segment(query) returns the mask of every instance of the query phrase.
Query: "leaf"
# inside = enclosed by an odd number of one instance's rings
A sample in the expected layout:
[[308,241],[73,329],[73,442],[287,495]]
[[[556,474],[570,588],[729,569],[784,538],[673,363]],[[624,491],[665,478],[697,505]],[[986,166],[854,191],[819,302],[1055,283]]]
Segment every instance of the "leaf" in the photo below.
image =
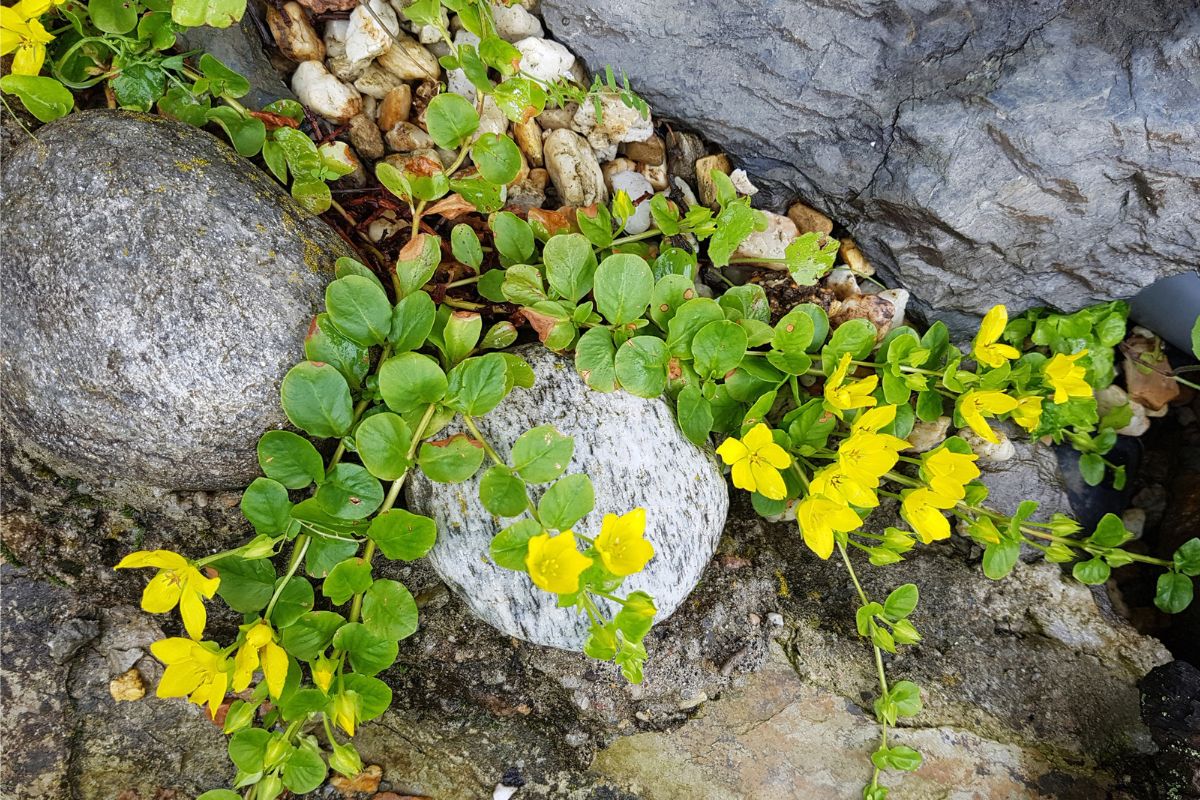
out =
[[204,77],[197,84],[196,92],[200,93],[206,91],[214,97],[239,98],[250,92],[251,85],[248,79],[226,65],[209,53],[204,53],[200,56],[198,64]]
[[345,541],[316,535],[311,538],[306,556],[305,565],[306,572],[313,578],[324,578],[332,568],[354,554],[358,549],[358,543],[354,541]]
[[326,183],[321,179],[303,180],[298,178],[293,182],[290,192],[294,200],[306,210],[314,214],[322,214],[331,207],[332,195],[331,191]]
[[1099,585],[1107,581],[1111,573],[1111,568],[1103,559],[1096,557],[1091,559],[1076,563],[1073,567],[1072,574],[1079,582],[1090,585]]
[[441,93],[431,99],[426,109],[425,116],[427,131],[439,147],[450,150],[456,150],[478,128],[479,119],[475,109],[469,101],[460,95],[453,93]]
[[290,511],[292,506],[285,486],[277,481],[267,478],[260,477],[255,479],[243,493],[240,506],[242,512],[260,534],[278,534],[285,531],[290,521]]
[[419,233],[400,250],[395,267],[395,280],[397,284],[397,298],[401,299],[421,289],[433,276],[441,262],[441,247],[440,238],[432,234]]
[[1175,569],[1184,574],[1190,576],[1200,575],[1200,538],[1191,538],[1178,548],[1173,557],[1173,562]]
[[551,425],[545,424],[531,429],[519,436],[513,446],[511,457],[514,469],[522,478],[532,483],[544,483],[552,481],[559,477],[566,469],[574,452],[574,438],[560,433]]
[[1117,547],[1132,538],[1120,517],[1111,513],[1106,513],[1097,524],[1095,531],[1088,537],[1087,542],[1103,547]]
[[1079,460],[1079,468],[1081,475],[1086,483],[1091,486],[1096,486],[1102,483],[1104,479],[1105,467],[1103,458],[1099,455],[1095,453],[1084,453]]
[[1192,354],[1198,359],[1200,359],[1200,316],[1199,314],[1193,324],[1190,335]]
[[341,615],[330,611],[311,611],[301,615],[297,620],[280,632],[283,647],[296,658],[307,661],[315,660],[331,643],[335,632],[346,621]]
[[198,27],[205,25],[216,28],[226,28],[242,19],[246,5],[246,0],[174,0],[171,10],[173,22],[187,28]]
[[379,369],[379,388],[383,399],[389,408],[400,414],[411,412],[442,401],[448,388],[447,377],[435,361],[427,356],[409,352],[390,358]]
[[901,680],[893,684],[889,690],[889,698],[895,705],[899,717],[911,717],[920,713],[922,709],[922,704],[919,687],[913,682],[906,680]]
[[343,462],[336,465],[330,470],[325,480],[318,488],[314,498],[319,506],[327,513],[339,518],[349,520],[365,519],[375,512],[383,502],[384,492],[380,482],[363,466]]
[[[293,624],[298,618],[312,609],[314,602],[314,592],[311,584],[303,576],[292,576],[279,590],[279,594],[272,612],[271,621],[279,629],[285,629]],[[285,578],[280,578],[281,583]]]
[[392,306],[378,282],[358,275],[348,275],[330,283],[325,290],[326,307],[332,321],[345,336],[356,343],[366,346],[382,344],[387,338],[392,325]]
[[[211,100],[207,97],[198,98],[182,87],[172,87],[157,101],[158,112],[162,115],[174,118],[196,127],[203,127],[207,122],[207,112],[211,107]],[[263,154],[268,166],[280,181],[286,182],[286,164],[282,164],[283,171],[280,175],[279,164],[271,165],[267,145],[275,146],[273,142],[264,142]]]
[[691,346],[696,333],[707,324],[725,319],[724,312],[716,301],[706,298],[694,298],[681,305],[668,324],[668,336],[666,341],[670,355],[683,358],[691,358]]
[[333,642],[336,647],[348,653],[354,671],[363,675],[372,676],[391,666],[395,661],[398,654],[398,646],[396,640],[379,636],[373,633],[362,623],[348,623],[340,628],[335,635]]
[[802,286],[812,286],[832,268],[838,253],[840,243],[838,239],[823,233],[806,232],[787,245],[785,252],[785,258],[790,275],[796,284]]
[[809,351],[814,339],[815,329],[811,315],[802,309],[797,308],[790,311],[776,324],[772,344],[773,348],[784,353],[804,353]]
[[661,339],[650,336],[636,336],[617,348],[614,364],[616,376],[619,383],[626,391],[641,397],[652,398],[660,396],[666,388],[669,357],[666,346]]
[[327,598],[335,605],[345,604],[353,596],[358,593],[363,592],[372,584],[371,564],[362,558],[350,558],[339,563],[331,569],[322,586],[322,595]]
[[335,368],[346,380],[349,386],[356,388],[360,386],[370,367],[370,356],[367,348],[348,339],[336,327],[327,314],[319,314],[315,318],[305,339],[305,355],[310,361],[327,363]]
[[526,262],[533,254],[535,246],[535,239],[532,229],[526,221],[521,219],[511,212],[505,211],[493,215],[488,224],[494,234],[494,242],[497,250],[507,264],[517,264]]
[[[500,210],[504,205],[507,195],[505,186],[491,183],[481,177],[466,177],[468,178],[452,179],[449,184],[449,188],[481,213],[487,214]],[[430,213],[434,213],[431,207]]]
[[120,74],[111,80],[109,84],[117,101],[121,108],[145,112],[150,111],[166,89],[166,72],[150,64],[133,64],[121,70]]
[[228,745],[230,758],[240,771],[250,773],[261,772],[267,747],[271,739],[271,733],[263,728],[255,728],[251,727],[238,731],[231,736]]
[[441,340],[439,344],[436,331],[432,341],[442,350],[448,362],[453,365],[463,360],[475,347],[478,342],[482,329],[482,317],[477,313],[462,311],[454,311],[447,315],[443,314],[444,326],[440,329]]
[[326,764],[319,754],[305,747],[299,747],[290,754],[283,768],[282,775],[282,780],[285,787],[295,794],[303,794],[314,790],[324,783],[327,772]]
[[479,269],[483,260],[482,248],[477,234],[470,226],[464,223],[459,223],[453,229],[451,235],[452,252],[456,260],[475,269]]
[[547,98],[544,89],[532,80],[521,77],[513,77],[497,85],[493,91],[493,97],[497,105],[510,120],[519,124],[524,123],[544,110]]
[[616,350],[611,333],[607,328],[597,327],[586,330],[575,345],[575,367],[589,388],[601,392],[613,392],[616,388],[615,356]]
[[744,357],[747,349],[747,337],[745,331],[733,321],[722,320],[709,323],[698,331],[693,339],[691,349],[694,360],[694,367],[702,378],[720,379],[739,365]]
[[89,16],[93,24],[102,32],[112,34],[124,34],[130,32],[136,27],[138,20],[138,8],[137,4],[128,0],[88,0],[87,7]]
[[507,467],[496,465],[485,472],[480,482],[479,492],[480,500],[487,511],[498,516],[513,517],[526,510],[529,501],[525,482]]
[[491,353],[486,355],[467,359],[449,372],[446,404],[468,416],[482,416],[496,407],[505,396],[507,371],[505,361],[499,354]]
[[436,316],[436,307],[429,295],[421,291],[417,291],[401,299],[392,310],[388,341],[392,343],[392,351],[396,354],[419,349],[425,342],[433,328]]
[[372,475],[383,481],[395,481],[405,474],[409,465],[407,454],[412,443],[411,431],[402,418],[390,412],[382,412],[366,418],[358,427],[355,433],[355,444],[359,457]]
[[756,219],[755,212],[750,208],[748,199],[741,201],[735,201],[725,206],[716,217],[717,230],[708,241],[708,255],[714,266],[721,267],[728,265],[732,254],[743,241],[754,231]]
[[851,357],[856,360],[866,359],[875,345],[876,327],[866,319],[856,318],[842,323],[834,332],[828,343],[822,351],[822,365],[827,374],[831,374],[843,353],[851,353]]
[[983,560],[983,570],[986,576],[993,580],[999,580],[1007,576],[1015,566],[1021,548],[1018,542],[1005,539],[999,542],[988,544],[985,548]]
[[268,559],[243,559],[236,556],[229,556],[212,563],[221,579],[217,590],[222,599],[237,613],[248,614],[258,612],[266,606],[273,594],[276,578],[275,569]]
[[368,721],[378,717],[384,713],[391,704],[392,692],[386,683],[375,678],[364,675],[351,673],[343,675],[342,680],[344,689],[355,692],[359,697],[361,705],[360,711],[362,721]]
[[276,430],[269,431],[260,438],[257,447],[258,462],[266,475],[289,489],[303,489],[315,481],[320,482],[324,477],[324,462],[320,454],[308,440],[290,431]]
[[1170,614],[1179,613],[1186,609],[1192,601],[1194,590],[1192,581],[1189,577],[1173,572],[1166,572],[1159,576],[1156,586],[1156,591],[1154,602],[1159,609]]
[[734,321],[745,320],[753,320],[765,323],[770,320],[770,306],[764,289],[759,284],[746,284],[731,287],[722,294],[718,302],[727,312],[727,316]]
[[509,184],[517,177],[522,165],[522,155],[515,142],[509,136],[492,133],[485,133],[476,140],[470,150],[471,158],[483,178],[491,183],[501,185]]
[[547,241],[543,251],[543,259],[545,266],[547,280],[551,288],[562,297],[573,303],[577,303],[592,290],[597,264],[591,244],[582,234],[573,233],[554,236]]
[[594,280],[594,292],[597,310],[613,325],[623,325],[639,319],[649,304],[654,284],[653,274],[647,262],[637,255],[618,253],[607,257],[598,265]]
[[693,385],[688,385],[681,390],[676,400],[676,414],[678,423],[686,438],[698,447],[704,447],[709,441],[709,434],[712,430],[713,416],[711,405],[708,400],[703,397],[699,388]]
[[391,509],[380,514],[372,521],[368,535],[377,545],[386,558],[393,560],[412,561],[425,556],[436,542],[437,534],[436,524],[432,519],[401,509]]
[[367,590],[363,598],[362,613],[363,622],[371,633],[382,638],[401,640],[413,634],[418,629],[418,608],[413,596],[403,584],[393,580],[376,580]]
[[528,551],[528,540],[542,532],[542,528],[535,520],[525,518],[501,530],[493,539],[489,548],[489,553],[494,562],[500,567],[522,572],[527,570],[525,562]]
[[456,434],[448,439],[438,442],[426,442],[420,446],[419,463],[422,470],[430,479],[437,482],[452,483],[464,481],[474,475],[481,465],[485,454],[482,445],[462,434]]
[[538,516],[547,528],[563,531],[567,530],[594,509],[594,489],[590,479],[586,474],[578,473],[565,476],[557,481],[547,490],[538,503]]
[[70,91],[58,81],[50,77],[9,74],[0,78],[0,91],[17,96],[28,112],[44,124],[69,114],[74,106],[74,98]]
[[236,152],[243,157],[249,158],[260,152],[266,140],[266,131],[264,123],[260,120],[227,106],[217,106],[209,109],[206,113],[207,120],[216,123],[224,129]]
[[890,593],[884,603],[883,612],[888,619],[894,622],[908,617],[916,607],[918,602],[919,592],[917,585],[909,583],[898,587]]

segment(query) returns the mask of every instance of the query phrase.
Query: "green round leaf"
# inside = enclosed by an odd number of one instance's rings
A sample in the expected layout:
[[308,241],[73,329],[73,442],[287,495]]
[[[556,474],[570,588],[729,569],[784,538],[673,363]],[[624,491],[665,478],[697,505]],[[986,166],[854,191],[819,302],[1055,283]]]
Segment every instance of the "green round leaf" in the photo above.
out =
[[593,249],[588,240],[580,234],[573,233],[558,235],[550,238],[544,246],[543,255],[547,280],[551,288],[562,297],[573,303],[577,303],[592,290],[597,265]]
[[412,442],[411,432],[402,418],[390,412],[383,412],[367,417],[358,427],[355,434],[355,443],[359,457],[373,476],[386,481],[396,481],[406,472],[408,465],[407,454]]
[[464,223],[458,223],[453,229],[451,235],[452,252],[456,260],[477,270],[481,265],[483,260],[483,254],[481,244],[477,235],[473,228]]
[[284,378],[281,389],[282,404],[286,415],[293,425],[315,437],[340,437],[348,432],[353,420],[353,405],[347,381],[332,365],[310,362],[302,362],[291,369]]
[[1098,557],[1074,564],[1072,572],[1075,579],[1085,584],[1094,585],[1103,584],[1109,577],[1111,573],[1110,566]]
[[717,379],[736,368],[744,358],[748,342],[746,333],[737,323],[727,320],[723,320],[709,323],[699,330],[694,337],[691,349],[694,360],[694,367],[701,377]]
[[277,481],[267,478],[260,477],[255,479],[243,493],[240,506],[242,512],[259,534],[278,534],[285,531],[290,521],[290,511],[292,506],[285,486]]
[[784,353],[793,354],[802,354],[808,351],[813,343],[815,329],[811,315],[800,309],[794,309],[786,314],[775,326],[772,344],[773,348]]
[[217,570],[220,580],[217,594],[235,611],[242,614],[258,612],[266,606],[272,596],[276,581],[275,569],[268,559],[243,559],[233,555],[214,562],[212,566]]
[[262,771],[267,747],[271,739],[271,733],[265,729],[252,727],[238,731],[231,736],[228,745],[228,750],[230,758],[237,767],[244,772],[253,773]]
[[314,602],[314,592],[311,584],[303,576],[292,576],[281,590],[271,615],[271,622],[279,629],[285,629],[293,624],[299,617],[312,609]]
[[290,654],[299,659],[309,661],[316,659],[331,643],[335,632],[346,621],[341,615],[330,611],[311,611],[301,615],[289,626],[281,630],[282,645]]
[[325,780],[327,772],[326,764],[319,754],[308,748],[303,746],[294,750],[290,755],[284,766],[282,773],[283,785],[296,794],[304,794],[312,791],[319,787]]
[[359,275],[348,275],[332,282],[326,287],[325,295],[327,310],[333,322],[344,335],[353,341],[366,346],[382,344],[387,338],[392,325],[392,306],[378,282]]
[[348,623],[340,628],[334,636],[334,646],[348,653],[354,671],[367,676],[372,676],[391,666],[395,661],[398,654],[397,640],[375,635],[362,623]]
[[651,296],[650,313],[651,319],[660,330],[667,332],[669,323],[679,308],[686,302],[695,297],[695,289],[693,281],[690,277],[674,274],[667,274],[658,279]]
[[88,13],[93,24],[103,32],[113,34],[124,34],[134,29],[138,20],[138,4],[133,0],[88,0]]
[[481,416],[495,408],[506,395],[507,368],[504,359],[498,354],[493,353],[482,356],[467,359],[449,372],[446,404],[468,416]]
[[333,567],[324,581],[322,587],[322,595],[328,598],[333,604],[338,605],[344,604],[356,594],[365,591],[372,584],[371,565],[365,559],[356,557],[344,560]]
[[526,571],[525,559],[528,553],[528,540],[542,532],[541,526],[534,520],[525,518],[501,530],[492,540],[489,550],[490,556],[499,567],[519,571]]
[[615,372],[620,385],[627,391],[638,396],[650,398],[660,396],[666,388],[669,357],[666,345],[661,340],[651,336],[637,336],[627,341],[618,348],[615,357]]
[[827,373],[832,373],[843,353],[851,353],[853,359],[860,360],[866,358],[874,347],[877,330],[873,324],[866,319],[856,318],[842,323],[835,331],[829,342],[822,352],[822,363]]
[[1195,576],[1200,575],[1200,538],[1191,538],[1177,549],[1173,556],[1173,560],[1176,570],[1188,576]]
[[676,416],[681,429],[686,437],[695,445],[702,446],[707,445],[714,420],[710,402],[702,396],[700,389],[694,385],[687,385],[679,393],[676,400]]
[[575,363],[577,371],[591,389],[602,392],[610,392],[616,389],[615,357],[616,350],[610,329],[596,326],[587,330],[578,340],[575,350]]
[[392,696],[392,691],[383,681],[364,675],[351,673],[343,675],[342,681],[344,688],[348,691],[353,691],[359,696],[361,718],[364,722],[378,717],[384,713],[391,704]]
[[412,595],[404,585],[394,580],[376,580],[367,590],[364,596],[362,608],[362,619],[368,630],[375,635],[387,639],[401,640],[413,634],[418,629],[418,608]]
[[401,509],[390,509],[376,517],[371,524],[368,535],[377,545],[384,556],[391,560],[413,561],[426,555],[435,543],[437,534],[436,525],[432,519]]
[[428,104],[425,115],[426,126],[429,134],[440,148],[452,150],[457,149],[478,128],[479,118],[472,104],[462,96],[454,93],[443,93],[435,96]]
[[883,612],[890,620],[895,621],[908,617],[916,608],[919,597],[919,591],[916,585],[909,583],[898,587],[889,594],[884,604]]
[[1156,606],[1166,613],[1180,613],[1189,606],[1193,598],[1194,587],[1191,578],[1174,572],[1166,572],[1159,576],[1156,587],[1156,592],[1154,600]]
[[402,414],[420,409],[443,400],[448,386],[446,375],[434,360],[426,356],[414,353],[404,353],[386,360],[379,371],[379,390],[386,404],[394,411]]
[[481,479],[479,491],[481,501],[485,509],[498,516],[515,517],[527,509],[528,499],[525,482],[506,467],[496,465],[486,471]]
[[331,469],[326,479],[319,487],[314,497],[318,505],[327,513],[338,518],[350,520],[364,519],[372,514],[383,502],[384,492],[379,480],[370,474],[367,469],[357,464],[339,463]]
[[448,439],[437,442],[426,442],[421,445],[418,461],[422,470],[431,480],[446,483],[454,483],[463,481],[474,475],[481,465],[485,454],[482,445],[462,434],[456,434]]
[[503,185],[511,183],[517,176],[521,168],[522,158],[520,151],[515,142],[507,136],[493,133],[485,133],[474,142],[470,151],[472,160],[484,179],[494,184]]
[[594,292],[597,310],[612,324],[619,325],[630,323],[640,318],[650,301],[654,285],[653,273],[645,260],[636,255],[618,253],[606,257],[598,266],[594,280]]
[[532,256],[535,248],[535,239],[532,229],[528,223],[511,212],[503,211],[493,215],[488,223],[494,234],[494,243],[502,258],[508,264],[523,263]]
[[677,310],[668,323],[668,336],[666,342],[671,355],[682,358],[690,358],[692,342],[697,332],[707,324],[725,319],[724,311],[713,299],[697,297],[686,301]]
[[538,503],[538,516],[548,529],[567,530],[594,509],[594,489],[590,479],[586,474],[578,473],[565,476],[557,481],[547,490]]
[[352,341],[344,336],[333,323],[328,314],[317,315],[305,339],[305,355],[311,361],[330,364],[340,372],[351,387],[358,388],[368,372],[370,365],[369,349]]
[[258,461],[265,474],[289,489],[301,489],[324,479],[324,463],[320,454],[308,440],[290,431],[276,430],[268,432],[261,437],[257,446]]
[[0,91],[17,96],[28,111],[41,122],[47,123],[66,115],[71,111],[74,105],[73,94],[58,81],[53,78],[42,76],[30,76],[9,74],[0,78]]
[[531,429],[522,434],[513,445],[511,457],[514,468],[521,477],[532,483],[545,483],[556,479],[564,472],[573,454],[574,448],[574,438],[560,433],[551,425],[545,424]]

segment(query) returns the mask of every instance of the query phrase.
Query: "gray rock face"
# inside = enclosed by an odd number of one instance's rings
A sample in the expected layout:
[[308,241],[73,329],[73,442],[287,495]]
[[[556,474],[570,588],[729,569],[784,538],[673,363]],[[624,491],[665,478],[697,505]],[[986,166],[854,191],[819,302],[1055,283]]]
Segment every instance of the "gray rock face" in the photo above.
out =
[[3,354],[3,422],[14,439],[59,474],[81,479],[95,490],[136,506],[140,485],[171,491],[237,489],[258,473],[253,447],[263,431],[285,424],[276,389],[287,369],[303,355],[301,343],[337,256],[350,254],[334,232],[299,208],[274,181],[203,130],[149,116],[101,111],[76,114],[39,130],[38,140],[25,143],[4,163],[1,211],[5,227]]
[[733,4],[687,0],[544,0],[542,7],[548,28],[595,71],[607,64],[624,69],[657,113],[694,126],[737,158],[763,189],[760,205],[780,205],[798,195],[849,226],[863,251],[888,277],[913,292],[921,312],[934,307],[962,330],[996,301],[1021,308],[1045,303],[1067,309],[1134,293],[1159,277],[1195,268],[1200,261],[1200,105],[1194,101],[1200,66],[1195,43],[1200,31],[1200,13],[1193,5],[1147,0],[1084,3],[972,0],[968,2],[764,0]]
[[[517,389],[500,406],[478,422],[481,432],[505,459],[518,436],[536,425],[551,424],[561,433],[575,437],[575,451],[566,473],[587,472],[595,487],[595,509],[576,526],[577,531],[597,536],[605,513],[623,514],[638,506],[647,508],[646,536],[657,552],[645,571],[626,579],[623,589],[648,591],[655,597],[659,621],[667,618],[695,585],[717,546],[728,508],[728,489],[712,458],[684,439],[664,401],[638,398],[622,391],[602,395],[587,388],[569,360],[536,345],[516,350],[531,364],[537,381],[532,389]],[[436,571],[482,619],[504,632],[535,643],[567,649],[580,649],[587,633],[588,621],[574,609],[555,608],[556,598],[534,586],[527,575],[497,567],[486,556],[492,537],[511,521],[490,516],[478,499],[478,478],[459,484],[438,484],[416,474],[407,491],[411,508],[436,519],[440,537],[429,558]],[[535,503],[545,486],[530,487]]]

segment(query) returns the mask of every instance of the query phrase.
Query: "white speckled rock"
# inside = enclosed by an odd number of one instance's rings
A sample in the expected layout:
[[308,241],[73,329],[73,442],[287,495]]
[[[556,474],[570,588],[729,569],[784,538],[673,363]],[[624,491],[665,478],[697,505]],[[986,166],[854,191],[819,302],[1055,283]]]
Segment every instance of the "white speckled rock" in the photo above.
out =
[[[575,451],[566,473],[586,472],[595,484],[596,506],[574,529],[596,536],[605,513],[624,513],[638,505],[647,508],[647,537],[657,552],[645,571],[627,579],[623,590],[644,589],[656,597],[659,622],[667,618],[690,593],[716,548],[728,511],[728,487],[711,457],[683,438],[666,403],[619,392],[601,394],[586,388],[570,361],[534,344],[516,350],[531,364],[537,380],[533,389],[516,389],[499,407],[478,421],[481,431],[505,458],[517,437],[530,428],[547,423],[575,439]],[[438,521],[438,542],[428,557],[433,567],[478,617],[505,633],[541,645],[580,651],[587,632],[587,621],[576,610],[555,608],[555,597],[534,587],[526,574],[496,567],[487,556],[490,540],[512,520],[497,519],[484,510],[478,499],[478,477],[461,484],[438,484],[415,472],[407,490],[409,507]],[[536,485],[530,493],[536,498],[545,487]]]
[[580,207],[605,202],[608,196],[603,174],[593,151],[584,138],[575,132],[563,128],[548,132],[544,140],[543,151],[546,168],[563,204]]
[[325,66],[319,61],[306,61],[298,66],[292,77],[292,88],[300,102],[322,117],[342,123],[346,123],[362,111],[362,95],[353,87],[347,85],[326,70]]
[[571,70],[575,63],[575,56],[565,47],[557,42],[537,37],[528,37],[513,44],[522,54],[521,69],[529,75],[540,81],[547,82],[552,81],[561,76],[570,77]]
[[643,141],[653,135],[654,129],[650,116],[643,117],[639,111],[626,105],[617,92],[605,91],[598,95],[602,110],[598,118],[595,102],[585,102],[580,105],[573,118],[573,129],[585,136],[601,161],[606,161],[615,158],[618,143]]
[[528,37],[544,37],[544,30],[540,20],[520,5],[505,6],[501,4],[492,5],[492,13],[498,36],[510,42],[515,42]]
[[625,224],[626,233],[634,235],[642,233],[648,230],[651,222],[650,197],[654,193],[653,188],[647,179],[638,172],[628,171],[614,173],[611,179],[613,192],[624,191],[635,204],[635,211],[633,215]]
[[352,62],[374,58],[382,54],[392,47],[393,37],[399,33],[399,24],[396,14],[386,0],[370,0],[369,3],[357,6],[351,14],[345,40],[346,56]]

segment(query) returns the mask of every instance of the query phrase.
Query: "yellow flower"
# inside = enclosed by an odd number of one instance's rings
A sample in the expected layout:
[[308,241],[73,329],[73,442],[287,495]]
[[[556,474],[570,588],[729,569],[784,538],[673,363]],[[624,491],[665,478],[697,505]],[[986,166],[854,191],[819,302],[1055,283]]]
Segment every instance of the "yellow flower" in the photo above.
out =
[[312,665],[312,675],[314,684],[323,692],[327,693],[333,679],[336,663],[322,654]]
[[907,447],[907,442],[894,436],[868,432],[855,432],[839,446],[837,453],[839,470],[853,480],[868,488],[873,488],[877,486],[881,477],[895,466],[899,458],[898,452]]
[[955,506],[955,501],[949,500],[930,489],[922,487],[906,493],[901,503],[901,514],[926,545],[936,540],[949,538],[950,534],[949,522],[941,510]]
[[333,700],[333,712],[334,722],[350,736],[354,735],[355,727],[361,712],[361,702],[357,692],[348,689],[338,694]]
[[654,548],[644,537],[646,518],[645,508],[638,507],[622,516],[606,514],[603,520],[600,534],[595,541],[595,548],[607,570],[617,576],[627,576],[641,571],[654,555]]
[[1085,379],[1086,369],[1074,362],[1088,354],[1086,349],[1072,355],[1056,354],[1045,367],[1044,373],[1054,389],[1053,403],[1058,404],[1064,403],[1073,397],[1092,397],[1093,391]]
[[152,654],[166,666],[156,691],[159,698],[188,697],[189,701],[200,706],[208,705],[210,716],[214,717],[225,696],[228,683],[227,660],[218,652],[216,643],[194,641],[186,638],[176,637],[154,642],[151,646]]
[[843,353],[838,365],[825,384],[824,395],[826,406],[841,419],[843,411],[874,406],[878,403],[872,395],[878,383],[878,375],[872,375],[849,384],[843,385],[851,365],[852,357],[851,353]]
[[968,391],[959,398],[958,410],[970,428],[982,438],[992,443],[998,443],[999,439],[986,422],[985,417],[1009,412],[1017,408],[1017,401],[1002,392],[995,390]]
[[255,671],[261,666],[270,697],[278,698],[283,689],[288,670],[288,660],[286,652],[281,646],[275,643],[275,633],[270,625],[260,620],[246,631],[244,640],[237,650],[232,685],[234,691],[239,692],[247,688]]
[[525,562],[533,583],[545,591],[557,594],[568,594],[578,591],[580,574],[592,565],[592,560],[584,556],[577,550],[575,537],[572,531],[565,531],[552,538],[547,532],[531,538],[528,543],[528,551]]
[[779,500],[786,498],[786,486],[779,471],[790,466],[792,462],[791,457],[783,448],[775,444],[768,426],[759,422],[740,440],[733,437],[727,438],[717,450],[724,462],[732,467],[732,479],[735,487],[752,492],[756,491],[769,499]]
[[974,454],[959,454],[946,447],[942,447],[925,458],[923,466],[929,478],[930,488],[937,494],[953,504],[965,497],[965,485],[982,474],[974,463],[978,457]]
[[1012,413],[1012,419],[1019,425],[1027,431],[1032,431],[1038,426],[1042,412],[1043,397],[1039,396],[1028,396],[1019,399],[1018,404]]
[[185,628],[190,638],[198,640],[202,637],[206,621],[206,613],[202,598],[212,599],[219,585],[219,578],[208,578],[182,556],[167,550],[133,552],[126,556],[115,568],[135,568],[158,567],[159,571],[142,592],[141,608],[150,613],[166,613],[178,604]]
[[809,491],[814,494],[823,495],[838,502],[863,508],[873,508],[879,505],[878,498],[873,490],[874,486],[867,486],[854,479],[835,464],[824,468],[816,473],[810,483]]
[[12,74],[35,76],[39,73],[45,58],[46,46],[54,38],[36,18],[48,10],[51,4],[45,0],[34,2],[24,0],[11,7],[0,8],[0,56],[16,52],[12,64]]
[[895,421],[897,410],[896,405],[884,405],[863,412],[855,421],[852,426],[852,432],[876,432]]
[[832,553],[834,545],[834,532],[850,532],[861,526],[862,521],[854,511],[845,504],[819,494],[810,494],[797,505],[797,517],[803,538],[807,546],[822,559],[828,559]]
[[973,343],[972,353],[977,362],[992,368],[1002,367],[1007,361],[1018,358],[1021,354],[1013,346],[997,343],[1006,326],[1008,317],[1006,307],[998,304],[993,307],[984,317]]

